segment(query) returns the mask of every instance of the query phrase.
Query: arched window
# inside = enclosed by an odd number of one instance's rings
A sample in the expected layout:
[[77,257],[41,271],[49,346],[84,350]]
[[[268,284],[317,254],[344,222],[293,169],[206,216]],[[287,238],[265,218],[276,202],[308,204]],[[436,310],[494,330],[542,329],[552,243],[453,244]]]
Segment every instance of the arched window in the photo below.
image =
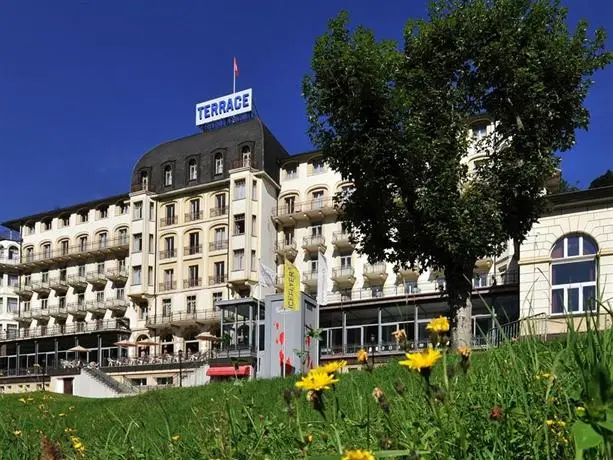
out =
[[251,150],[249,146],[243,146],[241,150],[242,164],[243,168],[244,167],[250,166],[251,162]]
[[147,171],[141,171],[140,175],[140,179],[141,189],[146,191],[147,189],[148,191],[148,175]]
[[219,152],[215,154],[215,175],[218,175],[223,174],[224,165],[223,154]]
[[189,179],[190,181],[195,180],[197,180],[198,171],[196,159],[190,159],[188,165],[189,175]]
[[168,165],[164,167],[164,185],[167,186],[171,186],[173,182],[172,166]]
[[597,266],[596,262],[597,244],[590,236],[579,234],[573,234],[562,237],[555,243],[551,252],[552,262],[551,274],[552,296],[552,313],[556,314],[579,312],[594,310],[596,294]]

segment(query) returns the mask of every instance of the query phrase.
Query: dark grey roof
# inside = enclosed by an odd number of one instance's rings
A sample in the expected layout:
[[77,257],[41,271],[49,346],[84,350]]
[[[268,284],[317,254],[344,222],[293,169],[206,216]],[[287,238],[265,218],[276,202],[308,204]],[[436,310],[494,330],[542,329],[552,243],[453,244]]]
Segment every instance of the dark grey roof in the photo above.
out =
[[587,207],[594,208],[609,206],[613,203],[613,185],[605,187],[547,195],[546,199],[548,202],[548,210],[546,214],[559,214],[569,210],[579,209],[583,209]]
[[103,204],[112,204],[129,199],[129,194],[123,193],[124,194],[115,195],[90,201],[72,205],[67,207],[59,208],[37,214],[14,219],[0,224],[1,225],[11,230],[19,231],[21,226],[30,221],[39,221],[45,218],[52,217],[50,218],[57,217],[66,213],[74,213],[84,208],[91,209]]
[[[252,167],[266,171],[274,180],[278,181],[279,160],[288,156],[287,152],[261,120],[254,118],[214,130],[196,134],[161,144],[143,155],[135,165],[132,175],[132,191],[141,189],[141,174],[146,173],[148,177],[148,189],[156,193],[160,193],[227,178],[229,169],[241,159],[241,149],[248,145],[251,151]],[[215,175],[215,158],[218,153],[223,155],[224,167],[223,174]],[[171,165],[173,175],[172,186],[164,186],[164,169]],[[195,161],[198,168],[198,176],[196,180],[189,180],[189,161]]]

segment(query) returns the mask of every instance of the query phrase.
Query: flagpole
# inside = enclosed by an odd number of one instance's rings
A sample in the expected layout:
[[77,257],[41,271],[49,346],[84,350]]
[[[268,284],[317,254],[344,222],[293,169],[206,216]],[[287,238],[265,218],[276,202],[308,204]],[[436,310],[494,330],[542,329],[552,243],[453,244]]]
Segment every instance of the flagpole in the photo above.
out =
[[236,91],[236,59],[234,56],[233,61],[233,71],[232,69],[233,77],[233,93],[237,92]]

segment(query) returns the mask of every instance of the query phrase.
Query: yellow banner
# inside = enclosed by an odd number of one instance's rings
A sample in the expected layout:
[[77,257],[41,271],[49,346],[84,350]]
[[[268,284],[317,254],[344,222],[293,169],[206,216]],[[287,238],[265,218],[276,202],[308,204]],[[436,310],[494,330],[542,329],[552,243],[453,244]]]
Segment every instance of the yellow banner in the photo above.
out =
[[294,264],[286,258],[284,266],[284,309],[295,311],[300,311],[300,275],[298,270]]

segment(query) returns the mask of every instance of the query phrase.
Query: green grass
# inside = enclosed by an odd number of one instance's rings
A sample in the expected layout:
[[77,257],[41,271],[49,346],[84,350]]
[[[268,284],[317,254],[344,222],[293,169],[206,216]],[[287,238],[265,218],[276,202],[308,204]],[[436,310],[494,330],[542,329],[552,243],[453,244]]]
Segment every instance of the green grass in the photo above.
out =
[[[303,394],[293,394],[289,406],[283,394],[292,389],[295,379],[260,380],[241,384],[225,383],[196,388],[159,390],[128,398],[93,400],[48,393],[3,396],[0,401],[0,459],[31,459],[40,457],[40,439],[42,434],[59,444],[66,458],[75,458],[67,429],[75,429],[86,450],[86,458],[109,459],[205,458],[242,459],[340,458],[340,453],[349,448],[366,448],[377,452],[396,450],[406,454],[403,458],[454,459],[553,459],[576,458],[571,429],[577,418],[575,407],[585,398],[594,366],[602,366],[610,377],[613,355],[601,353],[613,342],[611,331],[578,336],[571,334],[567,340],[545,343],[534,341],[511,343],[487,352],[473,354],[468,373],[456,369],[458,358],[452,354],[437,364],[431,378],[434,389],[427,394],[423,378],[392,362],[371,372],[363,370],[342,374],[336,388],[325,392],[325,417],[311,406]],[[376,386],[383,390],[389,413],[371,395]],[[557,419],[566,423],[564,427],[549,427],[546,422]],[[605,458],[602,452],[586,451],[586,458]],[[556,378],[536,378],[543,373],[552,373]],[[444,382],[445,366],[452,375]],[[180,440],[172,441],[173,435],[180,435]]]

